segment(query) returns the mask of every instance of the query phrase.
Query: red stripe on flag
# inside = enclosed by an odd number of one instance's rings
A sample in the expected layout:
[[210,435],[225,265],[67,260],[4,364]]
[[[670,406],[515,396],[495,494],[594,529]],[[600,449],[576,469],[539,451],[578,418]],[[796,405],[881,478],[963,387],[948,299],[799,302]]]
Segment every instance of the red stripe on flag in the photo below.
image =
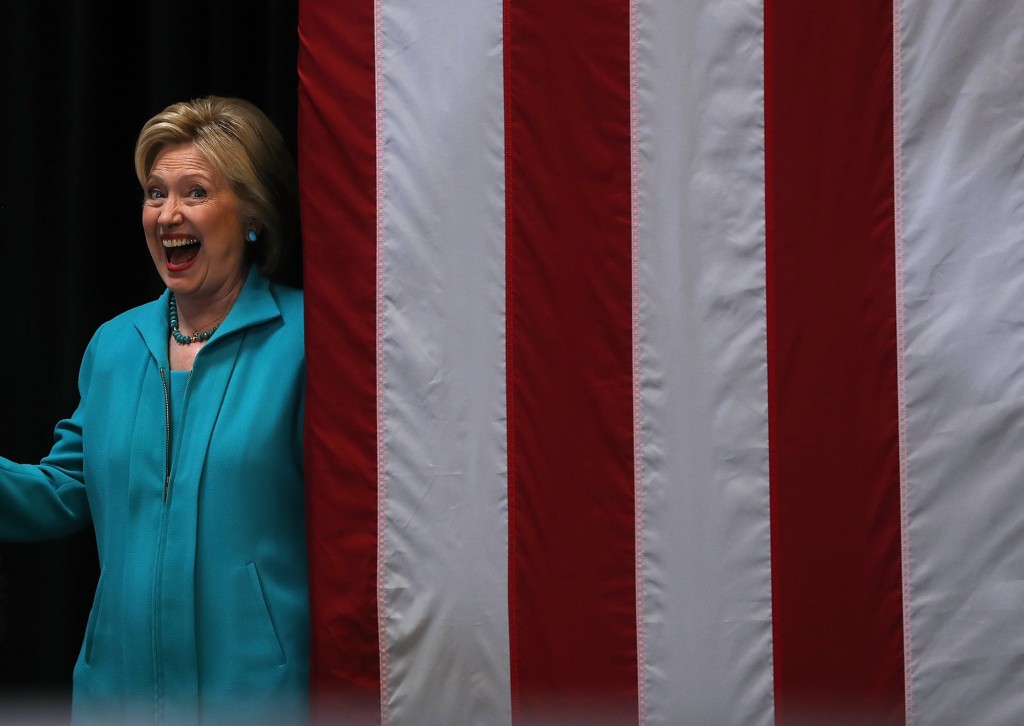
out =
[[322,707],[347,718],[346,723],[371,723],[380,720],[380,688],[377,605],[376,318],[376,172],[374,50],[374,3],[370,0],[339,5],[328,0],[302,0],[299,21],[299,162],[304,239],[308,374],[305,439],[312,632],[312,688]]
[[505,0],[506,103],[507,333],[510,518],[510,600],[513,706],[516,722],[586,710],[614,723],[637,721],[631,327],[629,3],[625,0],[562,3],[545,0]]
[[766,3],[766,93],[769,289],[769,373],[776,718],[778,724],[808,723],[808,719],[841,716],[873,724],[903,721],[903,675],[894,239],[892,13],[890,0],[828,4],[774,0]]

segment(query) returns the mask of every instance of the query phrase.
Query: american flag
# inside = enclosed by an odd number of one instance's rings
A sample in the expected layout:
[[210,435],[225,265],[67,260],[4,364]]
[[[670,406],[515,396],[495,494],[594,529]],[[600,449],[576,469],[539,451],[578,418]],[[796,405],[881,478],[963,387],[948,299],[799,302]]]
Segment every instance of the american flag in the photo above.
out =
[[304,223],[308,356],[307,449],[314,686],[329,714],[400,726],[483,724],[1024,724],[1024,0],[813,2],[809,0],[302,0],[300,7],[300,173]]

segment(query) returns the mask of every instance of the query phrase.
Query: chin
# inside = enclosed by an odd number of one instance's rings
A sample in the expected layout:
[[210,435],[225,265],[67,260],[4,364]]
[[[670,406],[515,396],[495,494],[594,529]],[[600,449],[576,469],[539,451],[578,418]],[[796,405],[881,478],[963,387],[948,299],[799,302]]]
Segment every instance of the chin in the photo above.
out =
[[161,277],[166,287],[178,297],[186,296],[196,291],[199,285],[197,280],[190,275],[186,277],[181,275],[175,275],[165,270],[161,272]]

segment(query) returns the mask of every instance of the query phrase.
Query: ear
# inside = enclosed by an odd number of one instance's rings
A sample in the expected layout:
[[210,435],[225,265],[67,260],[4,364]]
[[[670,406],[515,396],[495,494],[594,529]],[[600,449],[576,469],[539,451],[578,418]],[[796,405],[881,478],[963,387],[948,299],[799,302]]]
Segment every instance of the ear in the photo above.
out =
[[253,218],[249,218],[244,225],[244,236],[247,241],[251,243],[255,242],[258,238],[262,230],[262,226],[258,221]]

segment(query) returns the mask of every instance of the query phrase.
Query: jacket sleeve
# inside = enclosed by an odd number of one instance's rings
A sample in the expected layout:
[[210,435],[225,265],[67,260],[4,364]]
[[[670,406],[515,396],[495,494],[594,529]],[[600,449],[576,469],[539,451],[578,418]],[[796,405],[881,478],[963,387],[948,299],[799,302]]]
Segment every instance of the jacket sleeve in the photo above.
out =
[[75,413],[69,418],[58,422],[55,431],[55,442],[49,454],[37,465],[18,464],[0,457],[0,539],[26,541],[62,537],[81,529],[91,522],[85,484],[83,457],[83,432],[82,421],[92,363],[92,352],[95,341],[95,336],[85,355],[79,377],[80,403]]

